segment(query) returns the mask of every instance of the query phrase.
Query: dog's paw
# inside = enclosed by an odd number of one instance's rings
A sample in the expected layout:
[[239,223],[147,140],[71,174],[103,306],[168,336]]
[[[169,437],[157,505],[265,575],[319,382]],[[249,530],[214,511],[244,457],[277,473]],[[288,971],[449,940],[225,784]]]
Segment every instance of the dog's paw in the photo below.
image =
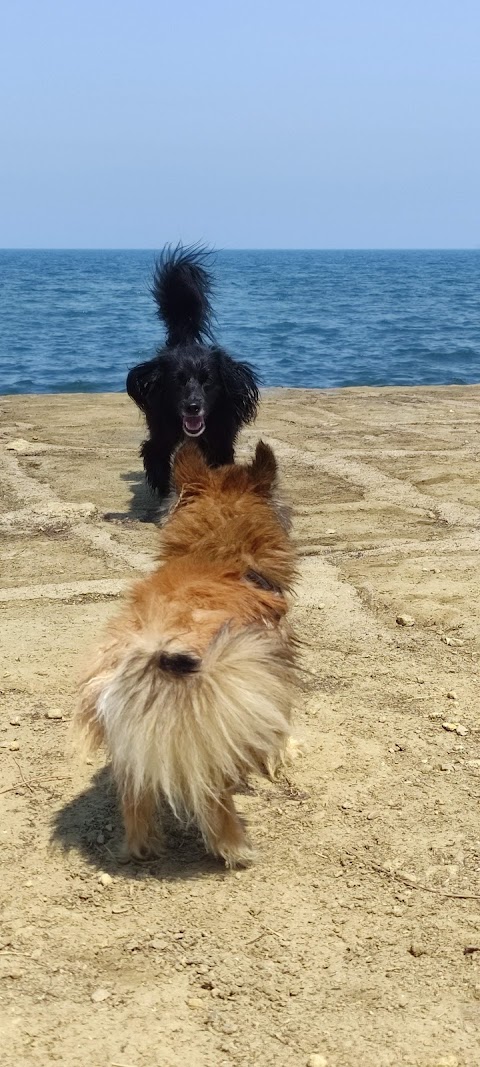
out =
[[291,765],[299,756],[303,756],[305,752],[305,747],[303,742],[293,737],[289,737],[286,743],[284,754],[284,764],[287,766]]
[[124,841],[118,850],[117,857],[119,863],[124,864],[131,862],[145,863],[159,858],[164,853],[164,843],[162,839],[158,838],[151,838],[147,843],[137,842],[130,842]]
[[232,870],[239,868],[245,868],[250,866],[255,860],[255,853],[253,848],[249,842],[245,841],[242,845],[222,851],[221,855],[224,861],[226,868]]
[[266,761],[265,768],[266,773],[272,782],[279,779],[287,767],[291,766],[296,758],[304,752],[302,743],[290,736],[281,750],[273,755]]

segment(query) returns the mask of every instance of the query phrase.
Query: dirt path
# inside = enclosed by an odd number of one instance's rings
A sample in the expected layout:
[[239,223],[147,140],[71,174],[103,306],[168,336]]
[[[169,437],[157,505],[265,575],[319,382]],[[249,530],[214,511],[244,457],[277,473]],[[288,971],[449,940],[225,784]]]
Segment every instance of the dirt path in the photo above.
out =
[[[478,704],[480,637],[480,387],[411,390],[273,391],[266,395],[257,424],[241,442],[248,450],[261,433],[276,446],[286,493],[296,506],[295,529],[303,563],[293,619],[305,643],[295,722],[307,749],[290,778],[276,787],[258,781],[239,801],[259,853],[254,868],[231,875],[206,858],[197,840],[171,827],[169,853],[163,862],[145,868],[116,866],[111,857],[120,830],[116,804],[101,764],[82,764],[67,751],[74,682],[82,656],[117,602],[126,581],[148,568],[155,549],[155,528],[136,453],[143,429],[130,402],[118,395],[0,398],[1,716],[0,1046],[5,1067],[58,1063],[71,1067],[306,1067],[353,1067],[477,1067],[480,1062],[480,762]],[[414,626],[398,625],[398,615],[413,616]]]

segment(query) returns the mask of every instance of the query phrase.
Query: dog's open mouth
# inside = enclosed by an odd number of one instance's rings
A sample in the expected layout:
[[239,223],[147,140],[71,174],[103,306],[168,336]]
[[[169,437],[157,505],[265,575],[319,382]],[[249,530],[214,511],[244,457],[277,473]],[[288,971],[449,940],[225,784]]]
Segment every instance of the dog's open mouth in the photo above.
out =
[[190,437],[198,437],[205,431],[205,422],[203,416],[197,415],[199,416],[183,416],[183,429],[186,435]]

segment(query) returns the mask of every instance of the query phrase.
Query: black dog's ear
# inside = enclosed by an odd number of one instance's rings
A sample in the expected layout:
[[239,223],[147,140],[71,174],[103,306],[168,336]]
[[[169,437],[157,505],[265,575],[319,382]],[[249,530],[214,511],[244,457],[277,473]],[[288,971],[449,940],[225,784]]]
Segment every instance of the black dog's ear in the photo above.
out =
[[276,485],[277,475],[277,462],[272,448],[261,439],[257,444],[254,458],[251,464],[247,468],[250,480],[253,484],[255,491],[264,496],[268,496]]
[[187,442],[178,449],[173,462],[173,476],[176,492],[182,497],[195,495],[205,489],[209,482],[209,470],[203,454],[199,447],[192,442]]
[[164,378],[164,368],[161,363],[154,359],[138,365],[130,370],[127,376],[126,383],[126,391],[130,397],[146,415],[150,409],[150,398],[154,390],[162,387]]
[[226,395],[232,406],[237,420],[243,424],[253,421],[256,416],[259,397],[259,386],[257,374],[248,363],[235,361],[224,352],[217,351],[220,376]]

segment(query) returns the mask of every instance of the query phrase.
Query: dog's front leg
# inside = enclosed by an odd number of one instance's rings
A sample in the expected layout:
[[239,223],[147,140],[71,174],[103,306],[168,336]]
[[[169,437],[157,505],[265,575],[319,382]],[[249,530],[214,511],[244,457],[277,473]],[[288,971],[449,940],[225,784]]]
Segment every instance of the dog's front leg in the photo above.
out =
[[208,464],[212,467],[217,467],[234,463],[234,448],[231,440],[221,440],[206,440],[202,445],[203,450]]
[[147,440],[142,444],[141,451],[147,481],[151,489],[159,495],[164,497],[168,494],[170,488],[171,466],[171,450],[160,445],[155,440]]

